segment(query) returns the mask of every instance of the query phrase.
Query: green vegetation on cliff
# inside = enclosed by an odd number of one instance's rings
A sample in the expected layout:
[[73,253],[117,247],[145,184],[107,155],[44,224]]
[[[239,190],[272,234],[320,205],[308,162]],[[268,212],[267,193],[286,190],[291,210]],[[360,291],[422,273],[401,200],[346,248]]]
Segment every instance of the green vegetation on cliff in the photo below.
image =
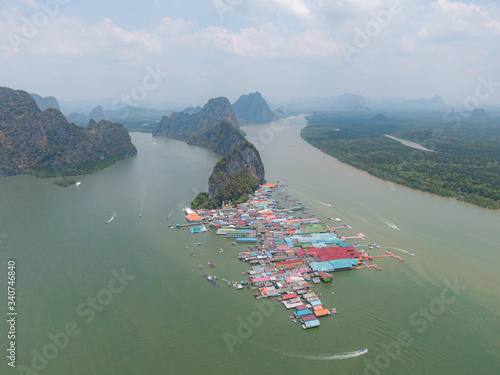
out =
[[112,156],[108,158],[100,161],[92,161],[80,163],[70,163],[40,167],[35,167],[23,173],[27,173],[40,178],[46,178],[70,176],[75,176],[94,173],[104,169],[123,159],[117,156]]
[[[239,173],[231,173],[224,181],[217,195],[210,199],[208,193],[204,192],[198,194],[191,204],[192,209],[205,208],[220,208],[223,201],[230,201],[234,204],[238,204],[243,203],[247,200],[249,195],[252,195],[259,185],[259,181],[246,170],[244,170]],[[214,178],[221,178],[222,174],[221,173],[213,174]]]
[[249,195],[253,194],[260,184],[264,184],[264,167],[259,154],[255,146],[248,141],[244,140],[238,144],[235,148],[226,154],[215,166],[209,180],[209,193],[200,193],[191,204],[193,208],[212,208],[221,207],[223,201],[230,201],[235,204],[242,203],[246,201]]
[[[373,120],[373,114],[332,113],[307,117],[309,125],[302,130],[301,135],[306,141],[326,153],[335,157],[341,161],[381,178],[416,189],[447,197],[451,197],[483,207],[500,209],[500,133],[499,116],[478,120],[445,114],[441,112],[421,114],[400,112],[386,115],[387,119]],[[408,147],[395,140],[387,138],[385,134],[412,141],[435,151],[423,151]]]
[[202,193],[198,193],[194,200],[191,203],[191,208],[193,209],[197,209],[205,207],[208,205],[209,197],[207,192],[200,192]]

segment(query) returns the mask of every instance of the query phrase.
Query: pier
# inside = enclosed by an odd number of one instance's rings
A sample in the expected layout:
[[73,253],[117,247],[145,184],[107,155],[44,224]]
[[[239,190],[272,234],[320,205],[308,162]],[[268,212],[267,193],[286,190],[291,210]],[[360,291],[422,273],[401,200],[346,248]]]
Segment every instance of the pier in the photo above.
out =
[[392,253],[389,255],[386,254],[382,255],[370,255],[371,258],[376,258],[391,257],[395,258],[401,261],[402,262],[405,260],[400,257]]
[[355,269],[372,268],[372,267],[378,271],[381,271],[380,267],[377,265],[365,265],[361,266],[355,267]]
[[366,236],[362,233],[361,232],[359,233],[355,236],[342,236],[339,238],[346,239],[358,239],[365,240],[365,238]]

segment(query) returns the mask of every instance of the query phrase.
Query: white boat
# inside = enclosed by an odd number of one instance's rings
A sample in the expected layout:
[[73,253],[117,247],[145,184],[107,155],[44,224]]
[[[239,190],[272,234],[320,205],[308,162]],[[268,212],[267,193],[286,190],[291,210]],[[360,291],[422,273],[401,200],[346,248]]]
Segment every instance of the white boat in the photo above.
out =
[[361,349],[356,352],[361,355],[362,354],[364,354],[368,352],[368,349]]
[[334,221],[339,222],[342,220],[339,218],[335,218]]
[[81,182],[76,182],[75,184],[77,187],[81,185]]

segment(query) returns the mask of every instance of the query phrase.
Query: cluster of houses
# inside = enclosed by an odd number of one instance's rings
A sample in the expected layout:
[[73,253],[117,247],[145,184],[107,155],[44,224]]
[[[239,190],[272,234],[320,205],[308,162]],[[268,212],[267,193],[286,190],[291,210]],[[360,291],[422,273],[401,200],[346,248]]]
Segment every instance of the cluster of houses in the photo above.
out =
[[[229,204],[218,210],[198,211],[187,214],[192,218],[194,214],[214,228],[218,228],[217,234],[226,236],[234,244],[248,244],[247,250],[239,252],[239,259],[248,262],[253,267],[246,272],[254,289],[256,298],[278,297],[286,309],[294,310],[292,317],[296,321],[301,321],[304,329],[315,327],[321,325],[318,319],[336,312],[334,308],[326,308],[320,298],[313,290],[313,283],[331,282],[332,278],[330,272],[350,269],[365,261],[365,253],[357,251],[337,232],[349,226],[332,227],[327,220],[315,219],[306,206],[294,205],[296,201],[291,199],[279,185],[265,184],[245,203],[234,207]],[[361,233],[356,237],[348,237],[365,239]]]

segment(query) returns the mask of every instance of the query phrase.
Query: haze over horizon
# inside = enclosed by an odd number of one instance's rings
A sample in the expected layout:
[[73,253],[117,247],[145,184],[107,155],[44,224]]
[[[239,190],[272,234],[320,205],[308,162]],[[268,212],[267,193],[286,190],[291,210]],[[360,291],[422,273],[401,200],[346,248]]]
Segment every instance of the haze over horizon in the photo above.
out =
[[[108,98],[117,106],[130,104],[139,106],[151,102],[173,105],[203,105],[210,97],[227,96],[232,103],[242,94],[258,91],[272,104],[284,104],[294,97],[324,97],[340,95],[347,92],[379,99],[403,96],[408,99],[429,98],[438,93],[450,104],[463,102],[467,97],[478,95],[478,85],[484,85],[479,92],[481,105],[500,104],[500,74],[498,64],[500,56],[500,10],[495,2],[483,0],[465,1],[438,0],[432,1],[362,0],[340,1],[306,0],[188,0],[129,2],[90,0],[84,3],[68,0],[23,0],[18,2],[7,1],[0,4],[0,56],[1,60],[0,85],[56,98],[61,101]],[[122,98],[133,97],[128,103]]]

